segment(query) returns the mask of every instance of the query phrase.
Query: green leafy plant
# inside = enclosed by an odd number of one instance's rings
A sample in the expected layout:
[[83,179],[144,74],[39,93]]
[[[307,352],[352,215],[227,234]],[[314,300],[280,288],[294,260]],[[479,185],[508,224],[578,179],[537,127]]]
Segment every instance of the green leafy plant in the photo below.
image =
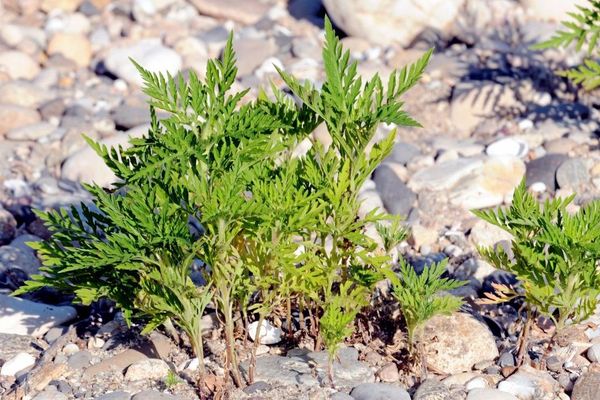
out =
[[[558,31],[548,40],[532,47],[535,49],[543,49],[561,47],[567,47],[574,43],[578,52],[585,48],[588,57],[595,54],[600,32],[600,1],[596,0],[588,0],[587,6],[577,5],[577,11],[567,13],[571,20],[562,21],[563,29]],[[600,85],[600,64],[595,60],[588,58],[578,67],[560,73],[577,84],[582,84],[586,90],[590,90],[594,89]]]
[[600,256],[600,243],[597,239],[600,234],[600,201],[594,201],[584,206],[574,214],[570,214],[566,208],[573,201],[574,196],[544,201],[543,206],[528,192],[524,180],[515,191],[510,208],[484,211],[472,211],[480,218],[505,230],[513,235],[511,255],[502,248],[479,248],[481,255],[497,268],[505,270],[515,275],[521,284],[522,291],[505,289],[490,299],[494,301],[509,300],[516,297],[524,297],[529,323],[538,315],[543,315],[553,320],[558,332],[567,324],[582,321],[594,312],[600,292],[600,272],[597,267]]
[[393,294],[400,306],[407,327],[409,344],[412,348],[419,339],[420,330],[427,321],[435,315],[444,314],[448,315],[459,309],[462,304],[462,300],[455,296],[443,293],[463,286],[465,282],[441,277],[446,270],[447,260],[427,266],[419,276],[412,266],[401,260],[399,276],[393,272],[387,274],[392,284]]
[[[240,333],[246,338],[250,320],[261,322],[283,306],[289,336],[296,334],[291,309],[296,306],[300,315],[300,331],[314,337],[317,350],[323,341],[333,358],[340,343],[352,332],[352,320],[369,302],[376,282],[382,279],[391,266],[390,252],[405,235],[399,224],[378,209],[359,219],[359,190],[377,166],[390,153],[397,132],[391,131],[383,141],[375,143],[375,131],[381,123],[418,126],[402,109],[401,95],[417,83],[429,60],[431,51],[411,66],[393,72],[385,86],[378,76],[363,82],[348,51],[343,51],[330,23],[326,20],[326,42],[323,54],[326,77],[320,90],[279,70],[282,77],[301,104],[273,85],[271,94],[261,91],[256,101],[245,101],[247,91],[233,92],[237,71],[231,36],[219,60],[209,60],[203,82],[192,71],[187,79],[149,72],[137,64],[150,105],[151,124],[146,136],[130,140],[129,148],[112,148],[87,140],[118,178],[110,192],[94,185],[86,186],[94,198],[93,204],[40,214],[54,234],[49,241],[34,245],[44,261],[43,274],[35,276],[15,294],[50,286],[76,294],[76,300],[87,304],[102,298],[114,300],[130,323],[133,319],[145,323],[144,332],[174,323],[186,333],[204,371],[201,317],[207,307],[214,308],[222,324],[226,344],[225,359],[226,368],[236,386],[243,386],[236,339]],[[323,122],[333,140],[328,149],[312,138],[311,133]],[[298,158],[293,151],[306,138],[312,139],[310,151]],[[365,233],[372,225],[378,226],[384,248]],[[207,284],[195,285],[189,276],[196,267]],[[254,346],[247,380],[252,383],[257,342]],[[157,109],[167,115],[158,120]]]
[[171,370],[170,370],[164,380],[164,383],[167,389],[171,389],[178,385],[181,381],[181,380],[177,374]]

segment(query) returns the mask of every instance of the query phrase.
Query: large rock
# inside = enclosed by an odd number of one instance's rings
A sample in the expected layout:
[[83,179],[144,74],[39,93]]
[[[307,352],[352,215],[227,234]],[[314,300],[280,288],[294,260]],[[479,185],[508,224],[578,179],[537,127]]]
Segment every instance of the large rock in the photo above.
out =
[[472,370],[473,365],[479,362],[496,359],[499,355],[493,335],[486,325],[468,314],[458,312],[448,316],[442,315],[434,317],[427,322],[420,338],[429,364],[447,374],[455,374]]
[[[105,165],[101,157],[99,157],[93,149],[87,147],[71,155],[64,163],[62,167],[62,178],[74,181],[79,181],[87,183],[95,183],[104,187],[108,186],[115,182],[116,177],[112,170]],[[125,133],[101,141],[102,144],[110,147],[123,146],[124,148],[128,147],[130,138],[135,137],[140,137],[148,131],[148,125],[143,125],[131,129]]]
[[587,0],[521,0],[521,3],[525,10],[531,17],[543,20],[558,22],[567,19],[567,12],[576,12],[577,10],[576,5],[587,5]]
[[37,337],[43,336],[49,329],[53,327],[69,321],[76,317],[77,313],[73,307],[65,306],[60,307],[43,304],[4,295],[0,295],[0,333],[26,335]]
[[578,378],[574,386],[571,397],[571,400],[597,400],[600,398],[598,389],[600,386],[600,367],[596,364],[592,364],[592,368],[586,373],[585,373]]
[[397,173],[395,168],[395,164],[390,163],[386,163],[377,168],[374,174],[374,180],[376,188],[380,195],[386,210],[390,213],[396,215],[407,216],[416,201],[416,194],[410,189],[406,185]]
[[459,13],[465,0],[373,0],[369,1],[359,0],[324,0],[323,3],[327,10],[328,14],[336,24],[349,35],[362,37],[379,44],[386,44],[397,43],[403,46],[407,46],[424,30],[429,27],[438,30],[445,30],[450,26]]
[[558,168],[564,161],[568,159],[568,156],[561,154],[548,154],[544,156],[533,160],[526,164],[526,179],[527,187],[539,182],[543,183],[549,191],[555,191],[557,187],[556,174]]
[[141,40],[128,46],[112,48],[104,60],[104,64],[109,71],[116,76],[139,86],[143,85],[143,80],[135,67],[129,58],[134,60],[148,71],[155,72],[170,73],[174,75],[181,69],[182,63],[181,56],[171,49],[162,45],[161,40],[156,38],[150,38]]

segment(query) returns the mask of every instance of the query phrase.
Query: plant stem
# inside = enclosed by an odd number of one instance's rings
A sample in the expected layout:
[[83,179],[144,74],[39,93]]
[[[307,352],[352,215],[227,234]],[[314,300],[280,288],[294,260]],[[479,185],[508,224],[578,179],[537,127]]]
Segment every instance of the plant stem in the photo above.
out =
[[260,335],[263,322],[265,318],[264,314],[260,312],[258,323],[255,334],[255,339],[252,347],[250,364],[248,372],[248,383],[251,384],[254,382],[254,377],[256,365],[256,357],[257,349],[260,344]]
[[234,322],[232,315],[231,305],[228,299],[223,302],[223,308],[225,320],[225,332],[226,346],[227,362],[229,365],[231,374],[236,387],[243,387],[243,381],[240,373],[235,350]]
[[528,343],[528,339],[531,327],[532,321],[532,312],[528,306],[526,320],[525,324],[518,341],[518,353],[516,362],[516,366],[519,367],[523,364],[524,358],[527,351]]

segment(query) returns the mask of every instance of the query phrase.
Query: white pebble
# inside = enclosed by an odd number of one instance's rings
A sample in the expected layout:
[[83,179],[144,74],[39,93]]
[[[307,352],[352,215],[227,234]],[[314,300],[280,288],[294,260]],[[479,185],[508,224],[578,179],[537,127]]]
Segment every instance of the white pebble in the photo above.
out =
[[592,345],[587,351],[587,358],[592,362],[599,362],[600,360],[600,344],[596,344]]
[[[260,343],[266,345],[279,343],[281,340],[282,331],[278,328],[273,325],[268,321],[264,320],[261,326],[260,331]],[[250,338],[254,341],[256,337],[256,333],[258,325],[258,321],[249,324],[248,331]]]
[[531,191],[538,193],[541,193],[546,191],[547,190],[547,186],[542,182],[536,182],[529,186]]
[[480,377],[477,377],[473,379],[466,383],[465,387],[467,392],[468,392],[474,389],[483,389],[488,388],[488,386],[487,382],[484,378]]
[[16,354],[17,355],[4,363],[0,371],[0,376],[15,376],[19,372],[25,369],[34,365],[36,360],[33,356],[27,353],[21,353]]
[[63,349],[63,353],[68,356],[76,353],[80,351],[79,347],[75,344],[74,343],[70,343],[66,345],[65,345]]

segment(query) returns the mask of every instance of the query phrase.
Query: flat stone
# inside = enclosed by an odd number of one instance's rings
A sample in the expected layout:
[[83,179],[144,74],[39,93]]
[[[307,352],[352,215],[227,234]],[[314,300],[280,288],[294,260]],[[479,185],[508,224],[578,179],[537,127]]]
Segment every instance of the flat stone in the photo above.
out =
[[68,366],[73,370],[82,370],[86,368],[90,365],[92,358],[92,354],[86,350],[76,352],[70,356],[68,362]]
[[17,128],[36,123],[40,121],[40,114],[35,110],[17,105],[5,104],[0,104],[0,138],[5,134],[10,131]]
[[522,400],[528,400],[536,398],[546,398],[555,395],[560,389],[560,385],[547,372],[535,369],[528,366],[521,366],[517,372],[498,384],[498,389],[505,392],[510,393]]
[[449,198],[452,204],[459,205],[465,209],[477,209],[491,207],[499,205],[506,199],[511,196],[525,174],[526,168],[524,163],[519,158],[513,157],[491,157],[485,161],[482,167],[459,182],[451,191]]
[[164,379],[169,373],[170,369],[166,362],[160,359],[144,359],[135,362],[126,369],[125,378],[128,381],[135,381],[147,379],[156,380]]
[[134,395],[130,400],[180,400],[180,398],[169,394],[156,391],[152,390],[144,390]]
[[383,164],[376,169],[373,177],[377,190],[386,209],[390,214],[405,216],[408,214],[416,202],[416,195],[400,178],[394,169],[393,165],[389,164]]
[[559,138],[548,141],[544,143],[544,148],[548,153],[567,154],[577,146],[577,143],[571,139],[562,137],[564,138]]
[[598,388],[600,387],[600,371],[597,366],[589,371],[581,375],[577,380],[574,386],[571,396],[571,400],[598,400],[599,396]]
[[577,158],[565,160],[559,167],[556,172],[556,180],[559,188],[563,189],[566,188],[570,188],[577,189],[590,183],[590,175],[587,167],[583,160]]
[[169,73],[174,76],[181,68],[182,64],[182,60],[181,56],[171,49],[163,45],[160,39],[153,38],[139,40],[134,44],[122,47],[113,47],[104,59],[105,66],[113,74],[131,83],[141,86],[143,85],[143,80],[135,67],[128,58],[131,58],[146,69],[152,72],[156,72]]
[[122,391],[115,391],[117,392],[113,392],[102,395],[96,398],[95,400],[130,400],[131,396],[128,392]]
[[406,390],[400,387],[382,383],[364,383],[353,388],[350,394],[355,400],[410,400],[410,396]]
[[521,158],[526,156],[528,152],[529,148],[528,144],[525,141],[509,137],[501,139],[490,144],[486,149],[486,153],[490,156],[508,156]]
[[0,333],[27,335],[35,337],[41,337],[51,328],[69,321],[77,316],[77,312],[73,307],[65,306],[53,306],[4,295],[0,295],[0,309],[6,311],[0,315]]
[[448,189],[452,187],[463,178],[483,166],[483,160],[472,158],[458,158],[460,159],[445,161],[419,171],[412,176],[408,183],[408,187],[417,192],[423,189],[433,190],[435,191]]
[[529,186],[537,182],[543,182],[546,186],[547,190],[553,192],[557,189],[556,176],[556,172],[559,167],[568,157],[563,154],[548,154],[544,156],[533,160],[526,164],[526,184]]
[[20,80],[15,81],[10,81],[0,85],[0,98],[3,103],[15,105],[28,108],[36,108],[44,102],[49,100],[52,93],[41,89],[31,82]]
[[600,343],[595,343],[597,344],[593,344],[590,348],[589,347],[586,354],[589,361],[598,363],[599,361],[600,363]]
[[474,389],[469,392],[466,400],[520,400],[512,394],[495,389]]
[[17,269],[25,272],[26,274],[31,275],[39,273],[39,269],[41,264],[32,249],[20,248],[11,244],[0,247],[0,273]]
[[0,343],[2,344],[0,347],[0,363],[14,357],[20,353],[27,353],[37,357],[39,353],[39,349],[34,346],[34,342],[31,337],[27,336],[14,334],[0,333]]
[[32,400],[69,400],[69,397],[65,394],[60,392],[55,386],[51,385],[46,387],[43,391],[36,395]]
[[262,65],[264,61],[274,54],[278,50],[273,40],[269,38],[260,38],[248,37],[236,40],[233,45],[238,61],[238,69],[239,76],[244,76],[252,73],[257,68]]
[[268,11],[268,4],[257,0],[191,0],[191,2],[196,8],[202,14],[217,18],[229,19],[246,24],[253,24],[259,21]]
[[384,161],[392,162],[401,164],[405,165],[409,163],[413,158],[421,154],[420,149],[416,146],[412,144],[404,142],[397,142],[394,146],[390,154]]
[[0,376],[16,376],[19,372],[31,367],[35,364],[36,358],[28,353],[19,353],[13,357],[5,362],[0,370]]
[[56,126],[46,122],[37,123],[15,128],[6,133],[6,138],[11,140],[22,141],[33,141],[49,135],[57,129]]
[[40,67],[38,63],[32,59],[29,55],[23,52],[15,50],[10,50],[6,51],[0,51],[0,71],[3,71],[7,73],[11,79],[23,79],[30,80],[36,77],[40,71]]
[[112,114],[112,117],[115,122],[116,126],[121,128],[130,129],[142,125],[151,123],[150,111],[145,107],[137,107],[126,104],[124,104],[117,107]]
[[419,386],[413,397],[413,400],[453,400],[452,394],[446,385],[434,379],[428,379]]
[[86,35],[81,33],[57,32],[49,41],[47,50],[49,55],[60,54],[66,58],[76,63],[80,67],[87,67],[90,63],[92,56],[92,49],[91,44]]
[[483,220],[478,220],[471,229],[469,235],[469,240],[475,245],[488,247],[493,246],[502,241],[511,241],[513,237],[510,233],[495,225],[489,223]]
[[444,373],[453,374],[470,371],[475,364],[487,360],[494,360],[499,356],[494,337],[487,325],[466,313],[456,312],[449,316],[439,315],[432,318],[425,324],[421,338],[428,363]]

